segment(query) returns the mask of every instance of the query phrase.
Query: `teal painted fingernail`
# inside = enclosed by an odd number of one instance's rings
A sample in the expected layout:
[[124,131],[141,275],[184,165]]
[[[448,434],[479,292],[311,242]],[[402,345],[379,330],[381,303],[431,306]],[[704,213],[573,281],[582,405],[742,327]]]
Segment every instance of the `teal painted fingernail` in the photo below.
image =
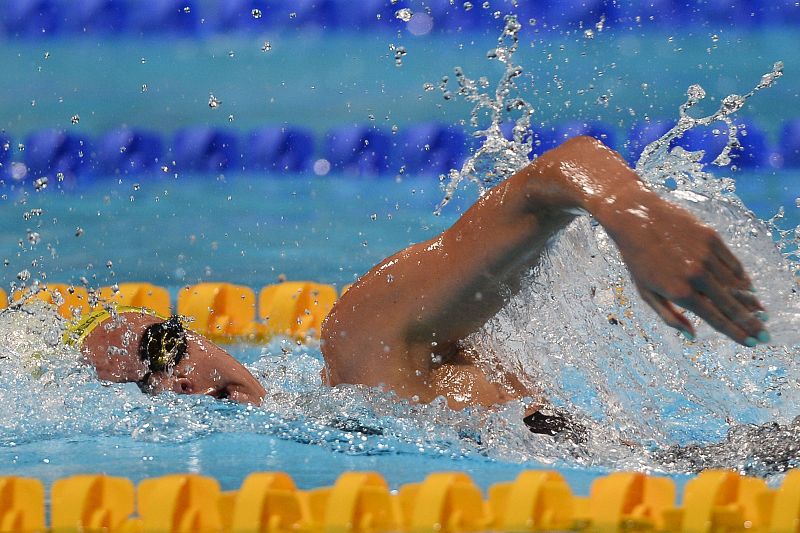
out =
[[757,339],[752,337],[748,337],[744,340],[744,344],[748,347],[755,347],[758,343]]
[[767,322],[769,319],[769,315],[764,311],[757,311],[756,310],[755,315],[759,320],[763,322]]
[[686,329],[681,328],[680,330],[684,337],[689,341],[694,341],[695,339],[694,335],[688,330]]
[[757,288],[756,290],[755,286],[751,286],[749,289],[749,292],[753,293],[757,293]]
[[757,338],[759,342],[763,344],[767,344],[771,341],[771,337],[767,330],[763,330],[761,331],[760,331]]

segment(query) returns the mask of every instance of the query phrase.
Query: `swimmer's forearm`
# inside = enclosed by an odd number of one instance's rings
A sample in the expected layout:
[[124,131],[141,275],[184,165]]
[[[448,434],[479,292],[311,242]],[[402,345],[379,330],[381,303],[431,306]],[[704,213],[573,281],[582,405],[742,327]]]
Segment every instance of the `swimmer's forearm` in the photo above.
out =
[[578,137],[545,154],[524,171],[528,209],[535,212],[584,210],[593,215],[616,243],[642,297],[667,324],[681,331],[689,338],[695,337],[693,325],[673,303],[692,311],[718,330],[743,345],[749,346],[770,341],[759,314],[765,310],[751,290],[752,282],[741,264],[716,232],[685,210],[661,198],[647,187],[617,153],[589,137]]
[[569,212],[584,211],[594,216],[602,225],[612,227],[622,220],[629,220],[642,206],[659,199],[646,186],[618,154],[598,141],[589,137],[576,137],[545,154],[524,171],[528,173],[527,188],[529,202],[534,209],[555,209]]

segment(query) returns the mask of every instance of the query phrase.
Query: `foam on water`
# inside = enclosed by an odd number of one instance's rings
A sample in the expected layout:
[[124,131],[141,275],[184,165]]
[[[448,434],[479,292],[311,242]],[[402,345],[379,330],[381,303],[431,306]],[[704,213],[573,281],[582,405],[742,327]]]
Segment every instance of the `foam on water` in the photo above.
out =
[[[591,431],[588,444],[530,434],[521,421],[524,405],[513,402],[494,411],[475,409],[454,413],[441,400],[425,406],[399,400],[395,395],[359,386],[329,388],[322,384],[319,346],[280,339],[270,342],[248,367],[268,390],[263,407],[241,406],[203,396],[143,395],[135,384],[103,384],[75,350],[60,343],[65,323],[52,309],[38,303],[0,313],[0,444],[8,446],[73,436],[128,436],[135,440],[165,443],[186,442],[218,433],[252,433],[270,435],[349,454],[401,454],[555,464],[682,471],[721,465],[770,476],[797,462],[800,427],[790,424],[800,400],[796,359],[800,310],[794,288],[798,268],[796,228],[778,228],[780,221],[758,220],[736,196],[733,180],[713,178],[700,164],[698,155],[671,146],[671,141],[692,128],[722,119],[732,133],[717,163],[726,163],[735,144],[737,130],[729,117],[757,90],[769,86],[781,73],[778,65],[750,94],[724,99],[721,109],[708,117],[693,118],[687,113],[702,98],[702,90],[693,86],[675,129],[645,150],[636,170],[657,191],[691,210],[719,231],[745,264],[771,316],[769,327],[776,343],[752,349],[742,348],[697,322],[700,340],[690,343],[665,326],[638,297],[612,241],[589,217],[579,217],[562,235],[532,274],[530,286],[470,340],[476,349],[495,355],[504,365],[524,375],[557,406],[567,409]],[[471,122],[483,144],[460,170],[451,172],[441,207],[445,206],[465,178],[484,191],[527,164],[534,141],[528,130],[535,110],[519,93],[516,83],[523,70],[513,62],[520,25],[510,16],[497,46],[488,55],[506,65],[498,87],[489,93],[486,79],[472,80],[457,69],[458,94],[477,105]],[[512,139],[505,139],[500,128],[510,114],[516,119]]]
[[[727,438],[728,445],[716,445],[713,455],[672,448],[665,457],[661,451],[654,453],[660,466],[674,464],[678,469],[723,465],[770,473],[800,459],[787,433],[797,436],[798,426],[769,428],[767,425],[749,432],[741,424],[790,423],[797,414],[800,369],[795,361],[799,340],[800,303],[796,294],[797,230],[776,228],[775,221],[760,221],[736,195],[733,179],[719,179],[705,170],[701,162],[702,152],[688,152],[672,142],[694,128],[721,121],[728,127],[727,145],[712,162],[722,168],[740,146],[733,114],[743,107],[748,98],[770,86],[782,75],[782,63],[776,63],[754,88],[744,95],[729,95],[721,100],[719,110],[705,117],[693,117],[688,112],[706,96],[701,86],[693,85],[687,91],[687,100],[680,108],[677,126],[645,148],[635,170],[658,193],[693,212],[722,235],[749,271],[762,301],[770,313],[769,329],[773,337],[773,344],[752,349],[742,348],[698,321],[699,341],[688,342],[662,322],[638,297],[617,250],[603,230],[589,217],[580,217],[563,233],[532,274],[530,285],[471,340],[479,351],[496,354],[504,366],[521,370],[553,403],[584,414],[603,428],[589,446],[592,460],[633,467],[652,459],[634,449],[629,457],[619,456],[618,441],[632,442],[656,451],[675,444],[708,443]],[[460,170],[451,171],[440,208],[447,204],[465,178],[477,184],[481,194],[527,164],[532,147],[530,136],[523,142],[534,109],[527,103],[517,104],[521,97],[513,95],[513,106],[504,105],[507,97],[516,90],[513,80],[522,73],[513,62],[518,24],[511,16],[501,40],[502,54],[490,54],[506,64],[506,72],[492,98],[472,90],[461,93],[475,103],[472,122],[488,107],[491,111],[491,126],[475,131],[488,139]],[[508,109],[524,109],[523,115],[516,119],[513,140],[504,139],[499,125],[508,120]],[[783,461],[760,461],[750,456],[767,439],[774,455],[783,452]],[[460,87],[474,88],[474,83],[457,70]],[[502,47],[502,38],[511,38],[513,45]],[[741,440],[752,438],[747,447]]]

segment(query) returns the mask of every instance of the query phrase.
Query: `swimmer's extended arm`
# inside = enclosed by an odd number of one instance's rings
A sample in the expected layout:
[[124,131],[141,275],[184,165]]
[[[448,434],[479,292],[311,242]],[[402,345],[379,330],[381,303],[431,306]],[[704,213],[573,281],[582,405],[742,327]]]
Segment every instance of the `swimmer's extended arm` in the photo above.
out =
[[617,153],[589,137],[577,137],[550,151],[482,197],[453,226],[432,240],[411,246],[380,263],[358,281],[337,303],[323,327],[323,350],[332,384],[344,382],[387,386],[406,396],[430,401],[441,388],[431,381],[440,362],[456,349],[458,343],[493,317],[519,289],[530,268],[536,265],[549,240],[573,219],[578,208],[590,212],[615,240],[644,300],[671,326],[693,335],[693,327],[672,302],[692,311],[737,342],[748,345],[767,337],[763,325],[754,314],[763,308],[750,291],[751,284],[743,268],[713,230],[682,209],[663,200],[645,186]]

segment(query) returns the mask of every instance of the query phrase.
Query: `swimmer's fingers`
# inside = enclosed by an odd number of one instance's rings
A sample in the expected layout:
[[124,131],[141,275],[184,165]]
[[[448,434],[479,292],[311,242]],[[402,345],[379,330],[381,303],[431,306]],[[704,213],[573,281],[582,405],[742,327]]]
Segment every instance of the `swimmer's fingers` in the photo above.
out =
[[706,263],[708,268],[722,287],[730,293],[732,297],[762,321],[766,320],[765,308],[753,292],[752,282],[739,261],[719,237],[711,241],[713,254]]
[[767,316],[764,307],[756,296],[750,290],[732,290],[731,292],[734,297],[749,310],[754,313],[756,317],[760,318],[764,322]]
[[[763,323],[755,316],[754,312],[733,295],[732,291],[723,285],[711,274],[692,279],[691,284],[698,293],[693,299],[693,304],[700,304],[699,309],[712,315],[713,322],[701,313],[696,311],[691,305],[687,306],[705,319],[716,329],[742,344],[753,347],[756,339],[763,342],[766,334]],[[717,316],[717,312],[721,315],[721,319]],[[711,313],[712,308],[715,312]]]
[[722,240],[718,236],[712,240],[711,246],[715,257],[729,270],[740,285],[742,289],[747,289],[751,287],[751,281],[740,261],[736,257]]
[[695,313],[716,330],[726,335],[735,341],[743,345],[753,347],[756,343],[755,339],[734,322],[727,318],[712,300],[703,294],[698,294],[691,299],[680,304]]
[[639,287],[640,294],[645,302],[656,311],[656,312],[666,324],[680,331],[686,337],[690,340],[694,339],[695,335],[694,328],[686,317],[669,301],[663,297],[652,291]]
[[[708,269],[713,272],[713,276],[722,287],[725,290],[742,305],[748,310],[759,316],[766,310],[752,291],[752,283],[734,256],[728,251],[729,256],[739,265],[739,271],[729,263],[724,261],[719,255],[715,255],[708,263]],[[727,250],[723,245],[722,249]]]

